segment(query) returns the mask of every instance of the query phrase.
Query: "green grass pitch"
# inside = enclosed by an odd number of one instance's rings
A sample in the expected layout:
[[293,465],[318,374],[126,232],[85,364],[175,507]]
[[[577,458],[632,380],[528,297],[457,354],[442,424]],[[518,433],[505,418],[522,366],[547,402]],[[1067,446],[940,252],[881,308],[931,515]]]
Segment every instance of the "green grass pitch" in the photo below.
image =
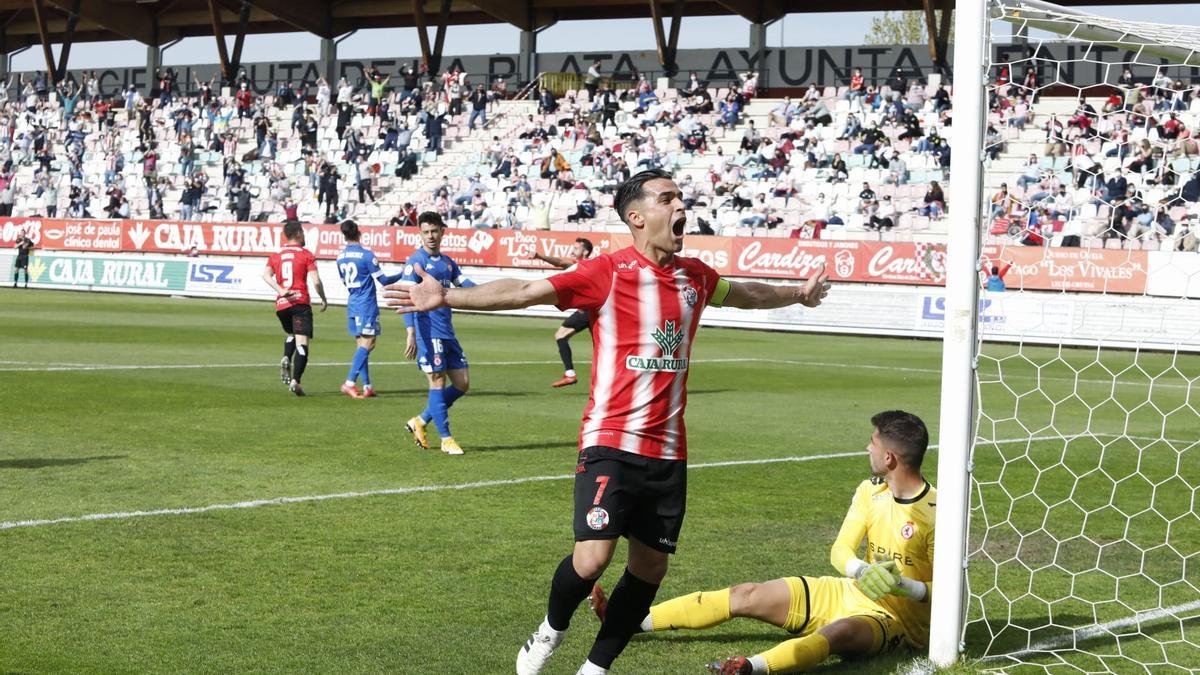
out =
[[[403,323],[387,315],[371,373],[381,396],[362,402],[338,394],[353,347],[340,306],[319,315],[304,399],[291,397],[277,379],[282,336],[269,304],[5,289],[0,298],[0,522],[201,507],[286,497],[342,496],[240,508],[11,527],[0,530],[0,673],[294,672],[511,673],[516,651],[542,617],[550,572],[570,547],[571,474],[586,385],[556,391],[547,385],[560,375],[551,319],[463,316],[456,320],[471,366],[472,391],[451,410],[455,435],[468,453],[457,458],[415,448],[402,424],[424,407],[424,377],[402,357]],[[660,597],[792,574],[833,574],[827,554],[856,484],[866,476],[870,415],[895,406],[921,414],[937,439],[941,349],[937,342],[703,329],[694,348],[687,422],[691,449],[688,520]],[[989,506],[973,520],[994,558],[977,555],[971,583],[997,587],[983,601],[1012,611],[1012,627],[974,622],[967,634],[972,655],[1010,651],[1066,632],[1045,627],[1117,620],[1145,607],[1184,603],[1200,588],[1200,522],[1194,512],[1200,452],[1179,444],[1090,438],[985,445],[976,460]],[[1200,370],[1195,357],[990,346],[980,368],[985,415],[980,435],[1003,440],[1100,430],[1133,437],[1200,438],[1191,383]],[[743,620],[710,631],[638,636],[615,666],[618,673],[699,673],[712,658],[760,651],[787,637],[771,627]],[[1119,641],[1102,635],[1063,659],[1081,667],[1140,672],[1132,662],[1106,658],[1118,650],[1146,663],[1169,657],[1200,668],[1200,624],[1192,620]],[[548,672],[572,673],[585,656],[598,622],[583,606]],[[826,672],[904,672],[912,656],[870,664],[832,662]],[[1141,386],[1104,384],[1131,363],[1150,373]],[[1166,418],[1137,407],[1139,399],[1180,413]],[[573,341],[586,377],[588,337]],[[934,481],[937,453],[930,453],[925,472]],[[1110,600],[1041,603],[1070,596]],[[619,555],[606,577],[610,584],[623,565]],[[1050,667],[1059,659],[1032,657]]]

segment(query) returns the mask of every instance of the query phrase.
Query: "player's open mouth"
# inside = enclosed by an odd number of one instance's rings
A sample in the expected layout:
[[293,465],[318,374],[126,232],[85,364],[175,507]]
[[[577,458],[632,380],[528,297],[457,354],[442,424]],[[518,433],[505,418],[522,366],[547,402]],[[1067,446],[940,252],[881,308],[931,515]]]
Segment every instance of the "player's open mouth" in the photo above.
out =
[[683,237],[686,224],[686,216],[682,216],[674,222],[672,228],[673,234],[677,237]]

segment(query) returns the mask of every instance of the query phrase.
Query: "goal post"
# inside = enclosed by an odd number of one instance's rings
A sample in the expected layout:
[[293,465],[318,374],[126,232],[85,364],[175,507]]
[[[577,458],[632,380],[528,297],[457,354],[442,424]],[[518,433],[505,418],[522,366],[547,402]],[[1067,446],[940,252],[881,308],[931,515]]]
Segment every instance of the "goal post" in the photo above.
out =
[[985,98],[987,31],[984,1],[959,2],[955,11],[955,31],[952,105],[957,122],[951,128],[950,142],[952,147],[949,188],[956,205],[952,210],[947,243],[945,332],[943,346],[938,464],[938,516],[934,562],[934,588],[931,600],[930,657],[935,664],[946,665],[958,659],[962,632],[965,583],[964,570],[968,519],[969,455],[974,439],[974,372],[978,302],[978,270],[982,207],[982,173],[983,139],[986,116]]
[[[1097,672],[1196,672],[1200,667],[1200,251],[1200,27],[1115,20],[1036,0],[958,2],[955,19],[948,234],[937,485],[939,491],[929,658],[938,667],[967,659],[982,670],[1018,673]],[[1006,45],[1012,25],[1028,38],[1023,49]],[[1097,78],[1072,80],[1080,63]]]

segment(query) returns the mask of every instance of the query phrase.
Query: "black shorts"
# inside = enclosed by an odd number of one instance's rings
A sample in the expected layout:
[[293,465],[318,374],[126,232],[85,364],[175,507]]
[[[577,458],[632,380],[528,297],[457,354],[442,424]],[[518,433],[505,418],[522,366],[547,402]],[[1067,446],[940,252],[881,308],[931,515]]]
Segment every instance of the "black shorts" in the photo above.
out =
[[589,315],[585,312],[579,311],[575,311],[562,322],[562,327],[571,329],[579,332],[590,329],[590,320]]
[[577,541],[588,540],[613,539],[620,536],[633,537],[649,547],[667,553],[675,552],[686,509],[687,461],[650,458],[603,446],[592,446],[580,452],[576,470],[574,494],[574,533]]
[[29,264],[29,257],[24,257],[18,256],[15,261],[14,266],[15,269],[27,269]]
[[284,332],[290,335],[301,335],[311,338],[313,334],[313,317],[311,305],[305,304],[298,304],[276,312]]

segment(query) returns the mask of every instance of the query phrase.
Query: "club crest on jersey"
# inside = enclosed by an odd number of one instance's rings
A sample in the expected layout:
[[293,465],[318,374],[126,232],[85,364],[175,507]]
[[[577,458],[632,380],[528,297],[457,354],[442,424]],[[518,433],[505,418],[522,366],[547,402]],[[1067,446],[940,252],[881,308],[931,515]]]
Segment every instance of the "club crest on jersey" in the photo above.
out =
[[682,290],[682,293],[684,300],[689,307],[694,307],[697,303],[699,298],[697,290],[693,287],[689,285]]
[[640,371],[681,372],[687,370],[689,360],[685,358],[675,358],[675,353],[679,348],[683,340],[683,330],[676,327],[676,322],[672,320],[666,320],[662,328],[656,328],[651,332],[651,337],[662,352],[662,357],[650,357],[635,355],[631,355],[626,358],[626,367],[631,370]]
[[907,540],[912,538],[915,532],[915,527],[912,521],[908,522],[901,528],[900,533],[903,538]]
[[603,508],[598,506],[593,508],[587,513],[586,522],[591,529],[598,531],[605,529],[608,525],[610,520],[608,512]]

